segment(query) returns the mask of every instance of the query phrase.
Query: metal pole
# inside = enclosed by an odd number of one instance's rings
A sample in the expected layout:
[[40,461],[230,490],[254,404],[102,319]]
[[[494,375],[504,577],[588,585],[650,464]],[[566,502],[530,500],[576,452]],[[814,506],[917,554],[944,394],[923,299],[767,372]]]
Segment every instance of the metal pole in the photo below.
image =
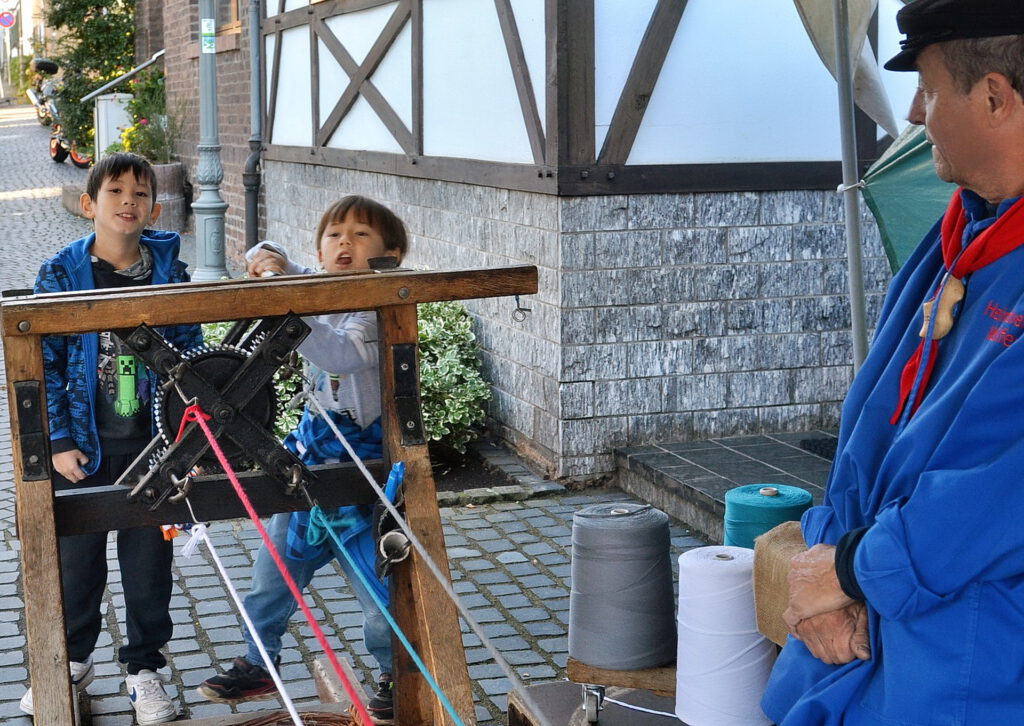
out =
[[863,362],[867,352],[866,318],[861,245],[860,217],[855,113],[849,39],[848,5],[847,0],[833,0],[836,54],[836,63],[842,148],[842,185],[840,189],[844,196],[844,205],[853,350],[853,367],[855,374]]
[[200,55],[199,59],[200,101],[200,135],[197,180],[200,187],[199,198],[191,205],[195,214],[197,268],[191,279],[201,281],[222,279],[230,276],[225,265],[225,229],[224,214],[228,204],[220,197],[219,186],[223,179],[223,169],[220,158],[217,111],[216,40],[216,0],[200,0]]
[[260,28],[261,13],[260,0],[249,0],[249,32],[251,79],[251,135],[248,141],[250,150],[242,175],[245,192],[245,220],[246,250],[258,244],[259,230],[258,203],[261,175],[262,120],[263,106],[262,80],[262,38]]

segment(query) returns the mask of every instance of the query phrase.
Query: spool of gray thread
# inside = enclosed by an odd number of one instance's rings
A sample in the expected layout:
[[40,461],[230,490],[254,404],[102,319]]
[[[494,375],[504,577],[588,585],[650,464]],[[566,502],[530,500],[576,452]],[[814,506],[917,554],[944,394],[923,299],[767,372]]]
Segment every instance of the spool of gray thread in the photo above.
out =
[[664,665],[675,658],[676,638],[668,515],[652,507],[636,503],[604,503],[584,508],[573,515],[571,583],[568,648],[570,657],[593,667],[615,670],[636,670]]

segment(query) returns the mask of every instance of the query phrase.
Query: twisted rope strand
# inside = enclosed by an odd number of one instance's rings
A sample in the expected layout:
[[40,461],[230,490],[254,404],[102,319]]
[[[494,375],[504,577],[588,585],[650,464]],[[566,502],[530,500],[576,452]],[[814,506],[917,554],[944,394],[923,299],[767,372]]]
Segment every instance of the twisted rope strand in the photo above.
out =
[[206,422],[209,416],[202,411],[197,403],[186,408],[184,416],[198,424],[203,431],[211,447],[229,479],[237,495],[248,513],[292,594],[310,625],[353,703],[353,707],[366,723],[374,723],[362,702],[362,698],[344,672],[334,652],[288,570],[280,554],[270,538],[251,502]]

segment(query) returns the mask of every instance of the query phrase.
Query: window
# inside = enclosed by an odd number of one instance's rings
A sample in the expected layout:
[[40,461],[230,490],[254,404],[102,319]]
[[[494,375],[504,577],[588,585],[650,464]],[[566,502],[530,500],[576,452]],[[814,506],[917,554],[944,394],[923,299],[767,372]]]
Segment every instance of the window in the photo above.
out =
[[240,6],[241,0],[217,0],[216,4],[217,8],[217,33],[236,32],[240,29]]

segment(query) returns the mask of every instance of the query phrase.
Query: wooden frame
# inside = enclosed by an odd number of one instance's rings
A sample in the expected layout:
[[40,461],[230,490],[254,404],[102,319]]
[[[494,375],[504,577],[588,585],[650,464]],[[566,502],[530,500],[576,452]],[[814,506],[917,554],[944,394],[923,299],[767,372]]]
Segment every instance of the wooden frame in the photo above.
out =
[[[107,509],[126,511],[126,506],[110,507],[116,497],[109,492],[91,493],[100,499],[77,502],[92,514],[74,526],[56,503],[48,463],[48,442],[41,336],[93,332],[103,329],[199,323],[222,318],[228,309],[232,319],[263,318],[293,313],[306,315],[376,308],[380,322],[384,448],[386,459],[406,462],[405,511],[407,522],[439,567],[446,571],[447,561],[427,445],[402,442],[409,421],[398,419],[394,352],[417,344],[417,303],[536,293],[537,268],[529,266],[443,272],[394,272],[287,277],[265,281],[224,281],[41,295],[3,300],[0,309],[8,388],[29,657],[37,724],[59,726],[74,723],[63,612],[58,537],[78,530],[103,531],[112,527]],[[416,551],[393,571],[394,616],[465,723],[475,723],[473,703],[456,610]],[[396,710],[402,726],[450,726],[454,723],[402,649],[396,649]],[[260,514],[273,514],[274,498],[260,495],[267,486],[249,482],[269,508]],[[135,523],[148,523],[154,518],[140,505]]]
[[[278,0],[278,14],[265,20],[261,40],[277,34],[268,89],[268,144],[263,157],[269,160],[343,168],[567,196],[643,193],[832,189],[841,181],[841,161],[768,162],[643,165],[626,165],[652,93],[688,0],[658,0],[619,99],[601,150],[595,148],[595,0],[545,0],[546,43],[545,118],[542,125],[511,0],[493,0],[531,149],[532,163],[506,163],[462,158],[423,156],[423,0],[325,0],[283,13],[284,2]],[[275,144],[272,136],[281,59],[281,32],[306,25],[311,28],[313,146],[305,147]],[[369,79],[406,23],[412,28],[412,128],[408,128]],[[342,149],[325,146],[360,94],[366,99],[401,148],[401,153]],[[357,63],[325,24],[327,17],[395,3],[394,13],[362,63]],[[318,37],[352,79],[324,120],[320,121]],[[864,168],[878,156],[875,124],[858,110],[858,153]],[[871,27],[871,38],[877,39],[877,21]]]

